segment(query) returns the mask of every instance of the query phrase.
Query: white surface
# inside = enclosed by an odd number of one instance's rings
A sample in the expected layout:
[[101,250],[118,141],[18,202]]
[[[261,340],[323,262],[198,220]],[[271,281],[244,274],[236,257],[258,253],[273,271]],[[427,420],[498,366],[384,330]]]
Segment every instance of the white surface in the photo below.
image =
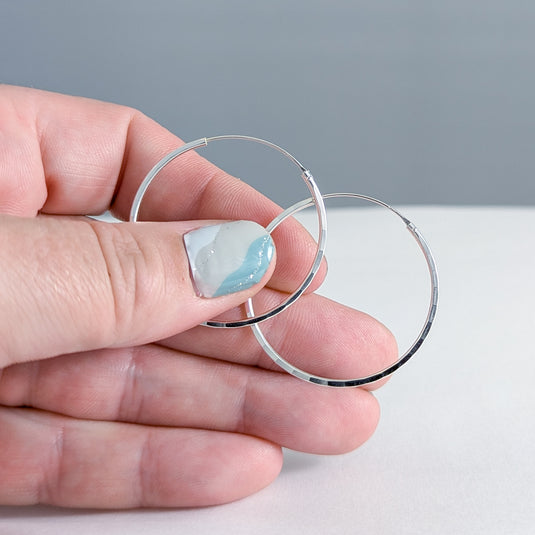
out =
[[[493,208],[439,208],[409,207],[403,211],[420,229],[432,247],[440,269],[441,301],[436,325],[422,350],[377,394],[382,406],[382,419],[373,438],[357,451],[340,457],[323,457],[287,452],[282,474],[270,487],[249,498],[228,505],[204,509],[109,512],[73,511],[47,507],[0,508],[0,534],[131,534],[219,533],[250,534],[296,533],[319,534],[530,534],[535,532],[535,395],[532,389],[535,377],[535,314],[533,303],[535,296],[535,209]],[[366,230],[373,238],[379,229],[373,228],[374,212],[352,212],[342,218],[352,228]],[[387,284],[374,290],[378,308],[388,305],[393,297]],[[408,299],[403,305],[408,316],[422,317],[422,301]],[[376,260],[370,272],[381,273],[381,260]],[[336,238],[331,234],[331,247],[336,246]]]

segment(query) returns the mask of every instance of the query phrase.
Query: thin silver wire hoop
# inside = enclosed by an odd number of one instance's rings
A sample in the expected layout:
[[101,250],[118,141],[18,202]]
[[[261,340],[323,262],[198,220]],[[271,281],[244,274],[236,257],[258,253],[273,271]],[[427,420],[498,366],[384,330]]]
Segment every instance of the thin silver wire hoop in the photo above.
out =
[[225,322],[212,320],[204,322],[200,325],[218,328],[236,328],[253,325],[271,318],[280,313],[292,304],[304,293],[311,283],[320,267],[325,249],[327,234],[327,219],[324,201],[312,174],[292,155],[280,146],[263,139],[242,135],[222,135],[195,140],[183,145],[163,157],[148,173],[139,187],[134,198],[130,212],[129,221],[137,222],[141,203],[148,188],[154,179],[166,165],[188,151],[206,146],[209,142],[221,140],[241,140],[255,142],[274,149],[284,155],[301,170],[301,176],[312,196],[310,203],[315,205],[318,218],[319,235],[316,252],[312,265],[307,275],[295,292],[277,306],[267,311],[257,315],[249,315],[244,319]]
[[[349,379],[332,379],[312,374],[292,365],[279,354],[270,344],[257,324],[251,326],[256,339],[267,354],[279,367],[298,378],[316,384],[333,387],[355,387],[374,382],[390,375],[407,362],[419,349],[428,335],[436,315],[438,303],[439,287],[437,267],[429,246],[422,235],[413,223],[406,218],[394,208],[382,201],[369,196],[351,193],[333,193],[323,195],[323,199],[336,198],[355,198],[365,200],[384,207],[396,214],[405,223],[406,227],[418,244],[425,257],[430,277],[431,285],[430,301],[424,325],[417,338],[406,352],[399,357],[397,361],[388,367],[374,374],[359,378]],[[287,218],[307,207],[312,205],[314,201],[310,198],[299,202],[288,208],[273,220],[267,227],[269,233],[273,230]],[[245,303],[247,314],[254,316],[254,310],[252,300],[250,299]]]

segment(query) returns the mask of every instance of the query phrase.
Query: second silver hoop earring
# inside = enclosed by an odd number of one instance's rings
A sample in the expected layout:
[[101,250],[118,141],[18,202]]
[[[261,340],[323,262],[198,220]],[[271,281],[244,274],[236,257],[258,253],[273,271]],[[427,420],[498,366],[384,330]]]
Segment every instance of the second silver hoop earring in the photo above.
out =
[[317,186],[313,176],[295,157],[280,147],[268,141],[250,136],[238,135],[223,135],[196,140],[185,144],[165,156],[150,170],[138,189],[131,208],[129,221],[137,222],[141,203],[151,183],[162,170],[171,162],[186,152],[207,146],[210,142],[222,140],[240,140],[258,143],[274,149],[282,154],[300,169],[302,178],[312,196],[311,203],[315,205],[318,219],[319,233],[315,257],[307,275],[299,287],[285,300],[277,306],[258,315],[250,314],[244,319],[232,321],[208,321],[202,324],[209,327],[224,328],[236,328],[255,325],[272,317],[283,311],[297,300],[305,291],[311,283],[320,267],[325,249],[327,234],[327,223],[326,212],[323,198]]
[[[315,375],[293,365],[278,353],[267,340],[258,324],[251,326],[256,339],[267,354],[277,365],[289,373],[302,380],[321,385],[333,387],[356,387],[377,381],[390,375],[407,362],[418,350],[427,336],[435,319],[438,303],[438,275],[435,261],[428,245],[422,235],[413,223],[406,218],[394,208],[382,201],[368,196],[352,193],[334,193],[323,195],[323,199],[336,198],[351,198],[364,200],[381,206],[388,209],[401,219],[410,233],[416,241],[425,258],[431,282],[430,300],[426,316],[420,333],[410,346],[393,364],[378,372],[364,377],[345,379],[333,379]],[[295,204],[284,211],[269,224],[266,230],[270,233],[287,218],[312,205],[314,201],[309,198]],[[247,315],[254,316],[253,300],[249,299],[246,304]]]

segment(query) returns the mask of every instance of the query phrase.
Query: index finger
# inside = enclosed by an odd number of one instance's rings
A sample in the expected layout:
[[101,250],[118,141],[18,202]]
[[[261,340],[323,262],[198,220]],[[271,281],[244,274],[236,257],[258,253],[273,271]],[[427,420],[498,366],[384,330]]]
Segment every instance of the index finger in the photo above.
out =
[[[93,100],[10,86],[0,86],[0,153],[3,157],[0,169],[0,212],[31,217],[39,212],[53,214],[98,214],[109,208],[122,219],[126,219],[136,191],[147,172],[166,154],[184,143],[178,137],[138,111],[125,107]],[[158,179],[158,184],[148,190],[141,208],[140,219],[149,220],[245,219],[255,221],[265,226],[281,211],[280,207],[245,183],[229,175],[194,152],[188,152],[178,159],[172,169],[164,169]],[[295,221],[288,221],[272,234],[278,250],[277,266],[270,284],[283,291],[292,291],[304,278],[314,257],[316,245],[308,233]]]

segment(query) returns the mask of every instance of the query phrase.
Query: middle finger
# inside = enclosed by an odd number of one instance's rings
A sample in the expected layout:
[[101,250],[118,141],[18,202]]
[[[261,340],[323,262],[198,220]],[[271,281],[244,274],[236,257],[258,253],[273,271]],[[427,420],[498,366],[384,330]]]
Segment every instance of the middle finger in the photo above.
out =
[[350,451],[369,438],[377,424],[379,412],[376,400],[369,392],[361,389],[334,390],[305,383],[285,374],[183,353],[159,346],[152,345],[131,349],[110,349],[58,357],[44,361],[14,365],[3,370],[0,382],[0,404],[11,406],[30,406],[78,418],[130,422],[162,426],[202,428],[242,433],[261,437],[289,448],[313,453],[332,454]]

